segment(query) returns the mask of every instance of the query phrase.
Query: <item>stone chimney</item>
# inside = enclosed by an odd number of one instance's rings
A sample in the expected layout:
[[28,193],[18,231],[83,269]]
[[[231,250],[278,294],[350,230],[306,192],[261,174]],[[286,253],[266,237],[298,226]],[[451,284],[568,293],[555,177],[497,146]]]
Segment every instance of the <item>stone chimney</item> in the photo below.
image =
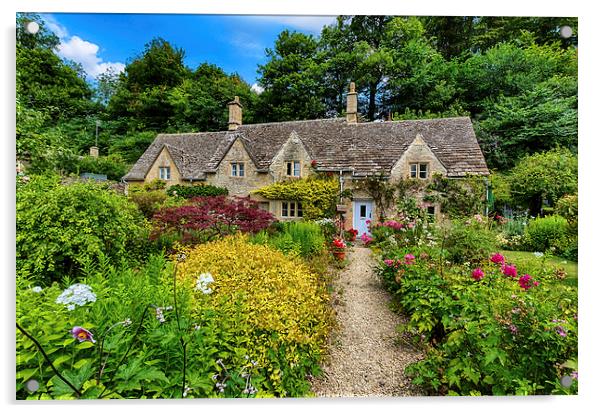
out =
[[93,157],[97,158],[99,155],[99,150],[97,146],[91,146],[89,152],[91,157]]
[[242,125],[242,105],[240,104],[239,97],[235,96],[233,101],[232,101],[227,104],[229,109],[229,117],[228,130],[235,130]]
[[347,123],[357,123],[358,119],[357,112],[357,93],[355,90],[355,83],[351,81],[349,91],[347,95],[347,104],[346,115]]

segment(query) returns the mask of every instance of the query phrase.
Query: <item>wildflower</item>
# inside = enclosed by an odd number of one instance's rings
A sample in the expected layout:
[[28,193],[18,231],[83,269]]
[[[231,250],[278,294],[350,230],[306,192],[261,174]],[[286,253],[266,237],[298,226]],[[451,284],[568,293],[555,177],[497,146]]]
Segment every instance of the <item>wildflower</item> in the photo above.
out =
[[484,271],[480,268],[477,268],[473,270],[472,274],[472,278],[477,281],[479,281],[483,279],[485,274],[484,275]]
[[163,323],[165,322],[165,318],[163,312],[164,311],[168,311],[173,309],[173,307],[172,306],[169,306],[165,307],[156,307],[155,310],[157,320],[161,323]]
[[534,252],[533,255],[538,258],[544,257],[542,256],[545,255],[541,252]]
[[215,388],[221,393],[223,393],[228,384],[220,382],[218,383],[216,383]]
[[411,254],[406,254],[404,257],[406,266],[407,265],[411,265],[414,264],[415,256]]
[[32,292],[37,293],[41,293],[43,289],[41,288],[43,287],[38,286],[34,286],[31,290]]
[[385,259],[384,262],[385,265],[389,267],[393,266],[395,263],[395,261],[390,259]]
[[210,273],[202,273],[197,278],[195,290],[200,291],[204,294],[210,294],[213,290],[207,286],[211,283],[215,281]]
[[365,233],[364,232],[360,238],[363,242],[367,245],[371,242],[373,241],[372,237],[371,237]]
[[75,326],[70,332],[74,338],[79,340],[79,342],[90,341],[90,342],[94,343],[96,342],[93,338],[93,336],[91,332],[84,328],[79,326]]
[[88,303],[96,301],[96,295],[92,291],[91,287],[85,284],[79,284],[79,283],[71,286],[66,289],[57,297],[56,302],[58,304],[62,304],[66,305],[68,310],[70,311],[74,310],[77,306],[83,306]]
[[504,275],[510,277],[517,277],[517,272],[516,267],[508,264],[504,264],[501,266],[501,270]]
[[518,329],[515,325],[511,324],[510,323],[509,327],[508,327],[511,333],[511,334],[516,335],[518,333]]
[[492,255],[490,259],[491,261],[492,262],[496,264],[503,264],[505,263],[505,259],[503,255],[499,253],[495,253],[497,254]]
[[132,322],[130,318],[128,318],[121,322],[121,324],[125,327],[126,327],[132,324]]
[[189,392],[193,389],[189,387],[185,387],[185,389],[182,395],[182,397],[187,397],[188,392]]
[[217,374],[215,374],[212,376],[212,380],[216,381],[219,377],[219,375]]
[[566,337],[568,335],[562,326],[557,326],[556,328],[556,332],[562,337]]
[[482,223],[483,221],[483,219],[481,215],[479,214],[475,214],[473,218],[474,218],[476,222]]
[[186,260],[187,257],[186,254],[182,253],[178,253],[176,257],[176,258],[178,262],[182,262]]
[[574,380],[578,380],[578,371],[573,371],[570,375],[570,377],[574,379]]

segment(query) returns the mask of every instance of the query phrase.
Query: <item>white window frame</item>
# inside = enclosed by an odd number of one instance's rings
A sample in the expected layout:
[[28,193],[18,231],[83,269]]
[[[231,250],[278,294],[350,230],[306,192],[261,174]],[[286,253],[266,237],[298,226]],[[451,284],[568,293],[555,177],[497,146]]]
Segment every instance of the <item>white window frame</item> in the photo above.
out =
[[301,202],[293,201],[281,201],[281,217],[286,218],[303,218],[303,211]]
[[170,167],[168,166],[160,166],[159,169],[159,178],[162,180],[170,180],[171,178]]
[[245,175],[245,171],[244,162],[231,162],[231,177],[244,177]]

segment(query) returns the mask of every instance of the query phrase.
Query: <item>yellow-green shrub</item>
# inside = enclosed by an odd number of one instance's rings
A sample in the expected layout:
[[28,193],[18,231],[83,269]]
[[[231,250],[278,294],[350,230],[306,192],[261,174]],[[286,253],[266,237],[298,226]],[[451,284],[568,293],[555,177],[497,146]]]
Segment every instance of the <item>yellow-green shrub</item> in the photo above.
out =
[[339,193],[339,184],[337,180],[332,178],[328,179],[310,177],[310,178],[290,180],[275,183],[259,189],[254,192],[268,199],[277,200],[281,200],[298,201],[302,203],[304,217],[310,220],[333,216],[336,208],[336,203]]
[[[249,244],[247,236],[237,235],[182,251],[188,257],[178,265],[179,280],[185,288],[194,289],[199,274],[210,273],[215,281],[210,284],[213,293],[207,295],[196,291],[193,303],[200,311],[208,306],[226,315],[235,310],[238,318],[244,320],[237,334],[249,341],[249,354],[259,363],[259,368],[264,369],[269,382],[267,389],[278,395],[301,395],[310,390],[305,378],[305,374],[318,372],[318,362],[327,337],[331,312],[328,303],[329,297],[324,285],[300,258],[288,257],[279,251],[263,245]],[[237,302],[236,306],[223,304]]]

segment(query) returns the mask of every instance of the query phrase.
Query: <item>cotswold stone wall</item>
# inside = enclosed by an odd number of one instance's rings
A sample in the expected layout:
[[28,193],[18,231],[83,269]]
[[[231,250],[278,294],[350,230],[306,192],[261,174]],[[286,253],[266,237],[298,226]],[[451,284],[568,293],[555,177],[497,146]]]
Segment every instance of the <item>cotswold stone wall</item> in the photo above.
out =
[[167,186],[169,186],[182,183],[180,173],[167,149],[164,147],[159,155],[151,167],[145,178],[145,182],[149,182],[156,179],[160,179],[159,167],[170,167],[170,179],[166,181]]
[[291,178],[286,175],[287,171],[287,161],[301,161],[301,178],[307,177],[312,174],[311,160],[300,139],[293,133],[288,140],[283,146],[281,150],[275,157],[271,165],[270,169],[275,181],[275,182]]
[[[248,196],[250,192],[263,186],[268,185],[274,181],[269,173],[258,173],[254,164],[240,140],[236,140],[218,167],[217,173],[213,174],[207,174],[207,179],[206,183],[217,186],[227,188],[230,195],[241,196]],[[241,177],[235,177],[231,176],[231,162],[244,163],[245,176]]]

